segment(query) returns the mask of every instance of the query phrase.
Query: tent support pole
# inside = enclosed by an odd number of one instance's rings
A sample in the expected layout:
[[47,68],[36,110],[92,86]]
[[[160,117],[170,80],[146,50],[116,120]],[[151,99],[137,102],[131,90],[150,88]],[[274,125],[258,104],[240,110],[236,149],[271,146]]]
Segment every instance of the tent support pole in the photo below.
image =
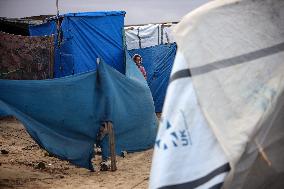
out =
[[111,171],[115,171],[117,170],[116,163],[115,145],[115,140],[114,135],[112,122],[108,121],[107,122],[107,128],[109,136],[109,145],[110,149],[111,161]]
[[52,35],[50,39],[50,54],[49,69],[49,78],[52,79],[54,78],[54,70],[53,72],[54,68],[54,57],[55,59],[54,52],[54,35]]

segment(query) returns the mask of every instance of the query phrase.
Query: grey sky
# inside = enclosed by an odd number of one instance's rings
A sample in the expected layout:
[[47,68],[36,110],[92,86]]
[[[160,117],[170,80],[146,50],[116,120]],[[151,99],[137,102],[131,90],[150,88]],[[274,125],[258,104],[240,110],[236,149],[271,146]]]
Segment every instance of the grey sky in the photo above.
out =
[[[59,0],[59,5],[60,13],[75,12],[97,11],[104,10],[125,10],[127,13],[125,19],[125,24],[141,24],[148,23],[167,22],[178,21],[186,14],[195,8],[211,0]],[[0,17],[21,17],[41,15],[50,14],[56,14],[56,8],[55,4],[56,0],[0,0]]]

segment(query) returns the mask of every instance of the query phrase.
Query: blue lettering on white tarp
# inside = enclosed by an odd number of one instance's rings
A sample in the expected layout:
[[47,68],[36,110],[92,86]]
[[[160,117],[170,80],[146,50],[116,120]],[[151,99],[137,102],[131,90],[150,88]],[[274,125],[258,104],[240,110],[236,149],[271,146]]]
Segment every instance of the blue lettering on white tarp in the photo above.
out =
[[170,148],[174,148],[190,146],[192,145],[192,142],[190,134],[185,118],[183,111],[180,111],[183,121],[184,124],[182,124],[176,127],[172,127],[172,124],[166,119],[162,118],[161,121],[160,125],[161,127],[165,127],[165,136],[164,134],[162,139],[158,137],[155,143],[155,144],[157,148],[162,150],[166,150]]

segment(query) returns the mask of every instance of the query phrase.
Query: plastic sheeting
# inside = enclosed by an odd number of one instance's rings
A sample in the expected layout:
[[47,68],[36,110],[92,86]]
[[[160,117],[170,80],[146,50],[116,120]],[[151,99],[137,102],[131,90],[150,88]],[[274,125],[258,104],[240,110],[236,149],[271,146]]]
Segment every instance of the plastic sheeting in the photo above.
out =
[[[92,169],[91,159],[93,156],[93,149],[97,134],[102,121],[112,121],[115,135],[116,153],[119,154],[123,151],[133,152],[147,149],[153,146],[156,134],[156,116],[154,110],[154,106],[150,91],[147,85],[139,80],[143,79],[140,72],[132,62],[127,62],[127,67],[126,76],[120,73],[104,63],[100,63],[96,72],[91,72],[68,77],[50,80],[18,81],[20,80],[0,80],[0,109],[10,115],[16,116],[24,125],[28,132],[37,143],[44,149],[62,159],[67,160],[76,165],[90,169]],[[106,142],[102,148],[107,148]]]
[[53,61],[54,57],[53,42],[53,38],[49,36],[50,37],[34,37],[15,35],[0,32],[0,53],[1,57],[0,62],[0,79],[28,80],[37,80],[44,79],[53,78]]
[[125,32],[127,48],[129,50],[143,48],[160,45],[163,44],[173,43],[175,42],[172,34],[172,28],[173,28],[175,24],[147,24],[149,25],[135,26],[129,26],[125,27]]
[[[0,65],[0,79],[15,79],[19,80],[28,79],[32,80],[35,79],[43,79],[52,78],[53,76],[53,39],[52,37],[33,37],[14,35],[0,32],[0,52],[1,56]],[[0,116],[8,116],[8,114],[0,110]]]
[[48,36],[56,33],[56,27],[57,29],[56,22],[54,21],[49,21],[49,22],[38,25],[30,26],[29,28],[30,36],[43,36],[47,35]]
[[[195,93],[202,113],[209,127],[213,132],[232,168],[225,180],[224,188],[279,188],[283,187],[284,161],[283,145],[284,133],[283,127],[284,123],[283,115],[284,99],[284,38],[283,34],[284,28],[284,0],[263,0],[259,1],[249,0],[216,0],[187,15],[175,28],[175,38],[177,42],[179,51],[183,56],[188,67],[175,73],[171,76],[171,83],[191,76]],[[179,106],[183,102],[178,92],[171,97],[177,105],[171,109],[178,110]],[[197,165],[201,172],[207,172],[202,167]],[[210,159],[219,158],[218,156],[209,156]],[[182,173],[178,170],[179,178],[183,177]],[[174,166],[170,160],[166,164]],[[179,183],[181,188],[185,188],[183,183]],[[204,146],[200,145],[200,151]]]
[[174,60],[176,52],[176,44],[160,45],[148,48],[138,49],[128,51],[132,58],[134,54],[138,54],[142,56],[142,63],[147,73],[147,81],[151,91],[154,100],[155,106],[155,112],[161,112],[162,110],[170,75]]
[[[60,41],[55,43],[56,51],[55,65],[54,69],[55,77],[60,77],[85,72],[96,69],[96,59],[100,58],[105,62],[113,67],[121,73],[125,73],[124,57],[123,36],[124,16],[126,12],[120,11],[114,11],[112,12],[101,12],[79,13],[71,13],[60,16],[62,20],[60,31]],[[56,34],[56,24],[54,20],[42,25],[30,26],[30,35],[45,35]]]
[[[192,81],[191,77],[184,77],[172,81],[169,85],[163,111],[155,146],[151,172],[149,189],[160,188],[165,189],[170,188],[193,189],[193,188],[202,189],[219,189],[230,169],[228,161],[224,153],[213,132],[208,125],[199,105]],[[182,54],[178,51],[176,56],[171,75],[172,76],[189,67]],[[210,158],[207,157],[210,153]]]

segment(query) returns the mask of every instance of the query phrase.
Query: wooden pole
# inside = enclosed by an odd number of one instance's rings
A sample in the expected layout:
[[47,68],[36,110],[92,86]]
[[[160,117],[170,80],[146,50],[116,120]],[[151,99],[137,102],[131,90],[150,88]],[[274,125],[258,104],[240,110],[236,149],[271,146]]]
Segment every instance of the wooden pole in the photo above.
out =
[[61,36],[59,35],[61,35],[60,30],[60,24],[59,13],[59,9],[58,0],[56,0],[56,6],[57,12],[56,16],[57,22],[57,44],[59,48],[60,46],[61,41],[60,40]]
[[112,123],[109,120],[107,123],[107,128],[109,136],[109,145],[110,149],[111,161],[111,171],[115,171],[117,170],[116,163],[115,145],[115,139],[113,129]]
[[52,79],[54,78],[54,70],[53,72],[54,68],[54,61],[55,57],[54,50],[54,35],[52,35],[50,39],[50,55],[49,70],[49,78]]
[[57,14],[57,18],[59,15],[59,9],[58,4],[58,0],[56,0],[56,4]]

